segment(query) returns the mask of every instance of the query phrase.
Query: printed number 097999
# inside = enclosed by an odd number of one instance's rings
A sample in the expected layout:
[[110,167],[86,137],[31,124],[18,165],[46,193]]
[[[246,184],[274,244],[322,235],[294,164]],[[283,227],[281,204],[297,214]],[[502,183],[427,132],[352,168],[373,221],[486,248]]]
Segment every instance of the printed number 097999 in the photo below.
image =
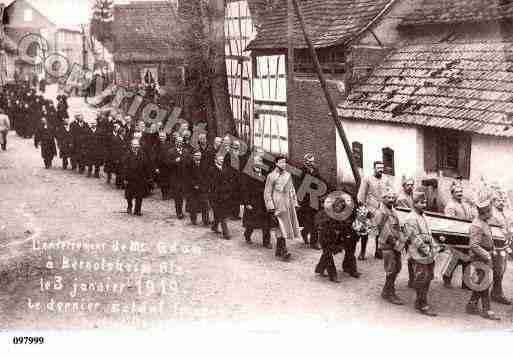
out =
[[13,337],[13,344],[43,344],[44,342],[44,337]]

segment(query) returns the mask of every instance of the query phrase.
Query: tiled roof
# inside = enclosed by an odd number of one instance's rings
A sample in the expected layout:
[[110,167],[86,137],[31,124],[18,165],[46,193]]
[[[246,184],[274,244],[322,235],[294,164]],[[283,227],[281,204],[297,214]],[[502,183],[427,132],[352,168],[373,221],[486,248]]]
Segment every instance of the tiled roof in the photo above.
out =
[[448,43],[407,46],[392,52],[382,64],[376,68],[364,83],[356,87],[345,101],[338,106],[338,115],[348,120],[355,119],[388,122],[460,130],[489,135],[513,137],[513,42],[500,42],[496,43]]
[[401,25],[416,25],[431,24],[454,23],[488,21],[513,18],[513,1],[509,0],[425,0],[409,15],[408,15]]
[[[341,44],[356,35],[386,9],[387,5],[394,2],[389,0],[298,0],[304,19],[307,30],[315,47],[326,47]],[[287,0],[280,0],[266,13],[256,38],[248,46],[248,50],[282,49],[287,48]],[[293,39],[295,48],[307,48],[297,17],[294,12],[294,24]]]
[[172,6],[169,2],[161,1],[141,2],[143,1],[122,5],[115,5],[114,10],[113,35],[115,40],[114,57],[115,61],[164,61],[182,56],[181,55],[181,42],[179,39],[181,33],[179,21]]

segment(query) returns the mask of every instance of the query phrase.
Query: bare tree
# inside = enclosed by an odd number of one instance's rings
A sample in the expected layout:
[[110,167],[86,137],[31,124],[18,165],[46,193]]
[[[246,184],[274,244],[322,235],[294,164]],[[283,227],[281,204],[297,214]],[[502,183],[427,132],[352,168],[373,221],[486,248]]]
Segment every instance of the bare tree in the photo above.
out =
[[206,113],[210,140],[217,134],[231,133],[235,135],[235,124],[230,105],[224,53],[225,49],[224,24],[224,18],[225,0],[186,0],[181,3],[179,11],[183,34],[182,38],[186,61],[187,73],[187,90],[186,113],[191,115],[194,110],[203,108]]

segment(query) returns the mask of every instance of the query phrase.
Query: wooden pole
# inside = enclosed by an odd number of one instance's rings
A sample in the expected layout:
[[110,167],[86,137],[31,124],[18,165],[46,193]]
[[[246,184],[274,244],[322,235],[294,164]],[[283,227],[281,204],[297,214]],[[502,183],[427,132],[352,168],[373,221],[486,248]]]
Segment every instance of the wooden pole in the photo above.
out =
[[292,127],[289,125],[294,121],[295,113],[295,98],[293,89],[294,87],[294,43],[293,39],[294,21],[294,9],[293,0],[288,0],[287,15],[287,19],[288,23],[287,30],[288,42],[287,65],[287,95],[287,120],[289,124],[288,128]]
[[[323,90],[336,127],[345,149],[357,187],[359,187],[361,182],[361,178],[357,167],[354,161],[351,148],[342,125],[338,119],[338,114],[336,106],[328,90],[326,81],[323,74],[315,49],[307,33],[303,18],[297,0],[289,0],[289,6],[291,1],[292,2],[302,30],[304,37],[309,49],[321,86]],[[291,17],[290,12],[289,13],[289,22]]]

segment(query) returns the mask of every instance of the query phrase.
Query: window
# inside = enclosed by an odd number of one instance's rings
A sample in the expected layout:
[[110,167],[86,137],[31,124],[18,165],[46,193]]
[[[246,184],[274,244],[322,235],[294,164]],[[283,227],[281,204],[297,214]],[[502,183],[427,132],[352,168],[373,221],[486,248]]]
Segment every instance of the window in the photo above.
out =
[[426,172],[440,172],[442,176],[451,177],[455,178],[460,176],[466,179],[470,178],[471,137],[467,133],[456,131],[432,129],[426,129],[424,139],[424,166]]
[[390,148],[383,148],[382,151],[382,159],[384,166],[384,173],[389,175],[391,176],[395,176],[394,155],[394,151]]
[[33,19],[33,13],[32,9],[25,9],[24,12],[24,21],[27,22],[31,22]]
[[352,148],[353,158],[355,163],[358,168],[363,168],[363,145],[359,142],[353,142],[352,144]]

